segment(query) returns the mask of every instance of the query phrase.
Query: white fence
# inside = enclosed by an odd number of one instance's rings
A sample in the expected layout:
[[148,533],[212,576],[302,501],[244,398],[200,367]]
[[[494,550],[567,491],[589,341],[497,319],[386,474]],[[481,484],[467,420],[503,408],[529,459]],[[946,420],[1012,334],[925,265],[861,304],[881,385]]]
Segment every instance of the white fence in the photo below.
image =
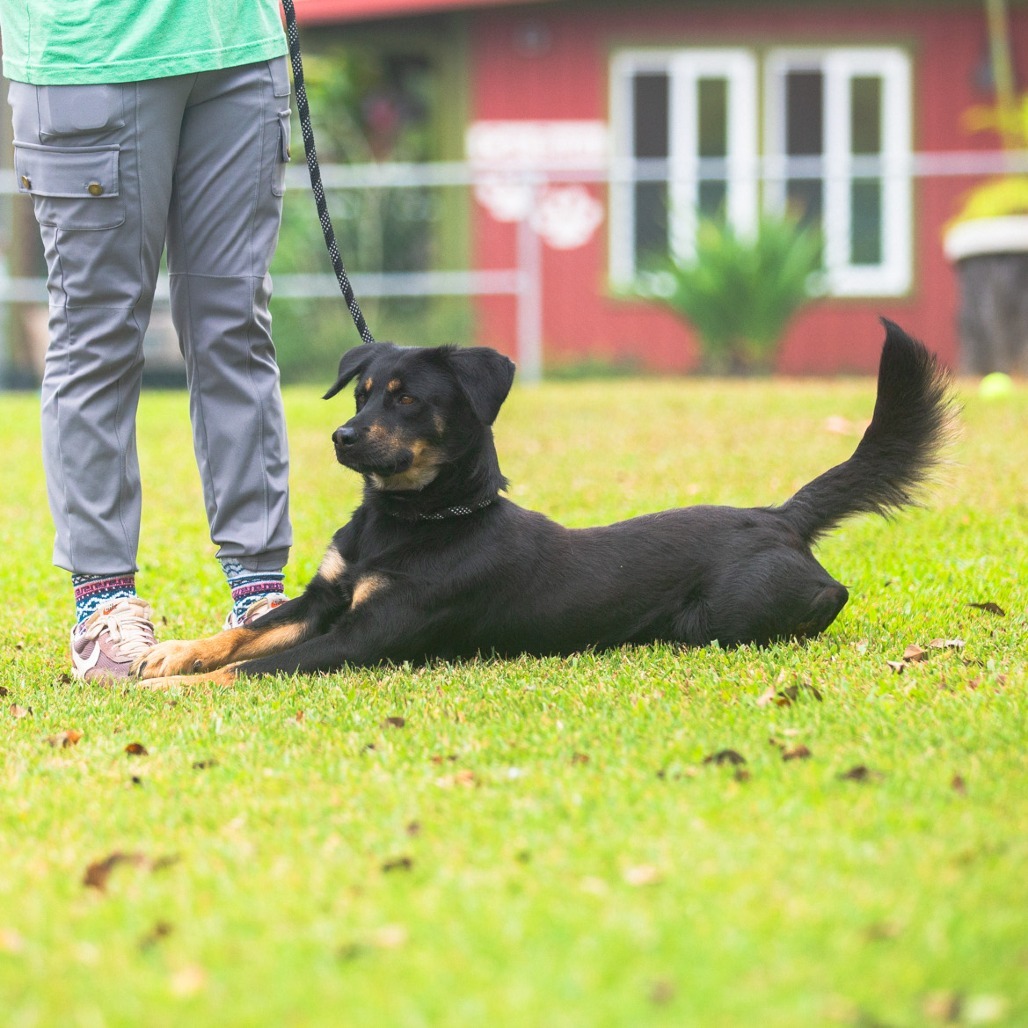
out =
[[[503,269],[402,272],[350,275],[356,295],[360,298],[511,296],[516,302],[516,337],[520,380],[530,382],[540,379],[543,365],[543,317],[542,244],[528,217],[518,220],[512,266]],[[469,189],[499,173],[530,193],[558,182],[616,187],[636,182],[669,182],[673,171],[666,160],[610,162],[591,168],[556,167],[484,169],[460,161],[422,164],[390,163],[348,166],[326,165],[321,169],[331,211],[333,194],[370,189],[387,189],[459,187]],[[913,179],[966,178],[1028,171],[1028,154],[996,151],[960,151],[911,154],[907,168],[895,170]],[[7,323],[7,308],[12,304],[47,304],[44,278],[10,276],[4,255],[9,247],[10,204],[28,202],[19,196],[11,171],[0,172],[0,189],[5,215],[0,222],[0,333]],[[326,253],[323,274],[275,274],[275,296],[282,298],[331,298],[339,293]],[[301,164],[289,167],[286,179],[292,193],[310,193],[306,168]],[[7,383],[8,347],[0,334],[0,387]],[[706,179],[725,174],[723,160],[700,170]],[[763,182],[781,173],[769,163],[755,169]],[[167,304],[167,282],[159,284],[156,310]],[[809,169],[810,178],[823,175],[819,164]],[[792,167],[790,178],[803,177],[805,171]],[[317,218],[311,201],[310,218]]]

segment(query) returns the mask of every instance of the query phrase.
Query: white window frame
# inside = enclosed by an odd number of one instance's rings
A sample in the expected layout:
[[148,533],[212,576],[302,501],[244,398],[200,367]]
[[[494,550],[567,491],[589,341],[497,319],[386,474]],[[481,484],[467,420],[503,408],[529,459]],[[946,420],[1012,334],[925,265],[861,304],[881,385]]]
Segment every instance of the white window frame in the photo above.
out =
[[631,89],[635,76],[648,73],[665,74],[669,79],[669,138],[668,143],[669,213],[669,250],[676,258],[687,259],[695,252],[696,212],[700,184],[698,84],[701,79],[724,79],[727,84],[727,154],[722,171],[726,179],[726,217],[738,231],[753,231],[758,216],[758,129],[756,116],[757,62],[754,54],[745,48],[680,48],[622,51],[614,56],[611,68],[611,116],[618,133],[614,139],[614,174],[610,197],[609,240],[611,277],[616,285],[629,286],[637,276],[633,190],[636,177],[636,161],[630,149],[635,135]]
[[[837,296],[901,296],[911,289],[913,257],[911,60],[907,52],[897,47],[859,47],[780,48],[768,50],[763,60],[763,107],[764,159],[759,154],[757,52],[743,47],[692,47],[620,51],[611,61],[612,182],[610,191],[609,274],[615,287],[630,287],[636,279],[634,188],[638,167],[631,150],[634,131],[631,86],[635,74],[657,73],[669,76],[669,250],[685,260],[694,252],[696,203],[699,186],[697,83],[701,78],[724,78],[728,83],[727,215],[735,230],[745,232],[757,225],[763,176],[763,207],[771,212],[784,210],[788,159],[785,153],[785,76],[788,71],[809,69],[823,72],[825,84],[823,165],[820,158],[793,158],[799,164],[816,161],[824,184],[823,223],[827,293]],[[874,265],[851,264],[851,180],[863,177],[882,178],[882,262]],[[851,153],[850,80],[860,76],[874,76],[882,81],[881,156],[855,156]]]
[[[820,176],[824,184],[823,218],[824,256],[828,293],[838,296],[894,296],[908,292],[912,280],[911,79],[909,55],[897,47],[785,49],[769,51],[765,61],[766,186],[765,202],[769,210],[784,210],[789,158],[785,154],[785,77],[789,71],[816,70],[824,75],[824,158]],[[854,178],[880,177],[882,182],[881,263],[873,265],[851,264],[851,185]],[[850,83],[855,77],[876,77],[882,81],[881,154],[877,157],[852,155]]]

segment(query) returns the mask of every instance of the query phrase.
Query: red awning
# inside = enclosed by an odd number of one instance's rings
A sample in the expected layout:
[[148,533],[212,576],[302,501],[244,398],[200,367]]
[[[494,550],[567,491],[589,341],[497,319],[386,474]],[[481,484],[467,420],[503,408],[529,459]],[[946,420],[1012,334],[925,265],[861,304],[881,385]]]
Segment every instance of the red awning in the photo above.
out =
[[324,22],[351,22],[441,12],[452,10],[477,8],[524,3],[526,0],[293,0],[299,23]]

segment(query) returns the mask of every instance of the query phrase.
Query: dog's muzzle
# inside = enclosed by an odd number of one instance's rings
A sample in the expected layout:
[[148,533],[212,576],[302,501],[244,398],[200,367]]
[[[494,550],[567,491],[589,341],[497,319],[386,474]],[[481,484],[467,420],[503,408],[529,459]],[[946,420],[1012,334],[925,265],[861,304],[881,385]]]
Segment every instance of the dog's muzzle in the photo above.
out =
[[343,425],[335,430],[332,435],[337,461],[344,466],[363,474],[393,475],[404,472],[410,468],[414,460],[414,453],[408,447],[383,447],[380,442],[370,443],[366,432],[350,425]]

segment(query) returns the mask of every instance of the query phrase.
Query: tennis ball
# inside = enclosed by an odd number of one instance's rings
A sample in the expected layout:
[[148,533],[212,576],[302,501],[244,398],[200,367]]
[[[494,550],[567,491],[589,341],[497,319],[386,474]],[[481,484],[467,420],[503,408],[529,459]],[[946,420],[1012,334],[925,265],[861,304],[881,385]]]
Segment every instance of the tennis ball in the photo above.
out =
[[979,386],[979,395],[985,398],[992,398],[1009,394],[1013,388],[1013,382],[1009,375],[1001,372],[995,372],[985,375],[982,379]]

